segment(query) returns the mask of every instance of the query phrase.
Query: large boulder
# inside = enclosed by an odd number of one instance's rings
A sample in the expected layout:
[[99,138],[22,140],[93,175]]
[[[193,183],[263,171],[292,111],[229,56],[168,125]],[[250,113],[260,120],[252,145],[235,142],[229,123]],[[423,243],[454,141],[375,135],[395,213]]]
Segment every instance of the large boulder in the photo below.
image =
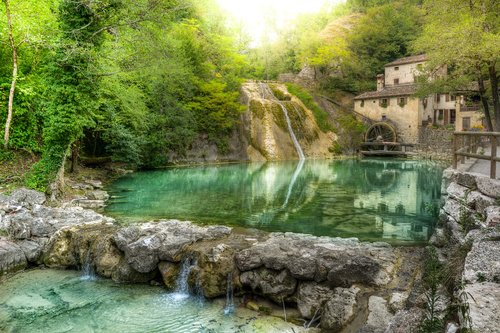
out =
[[209,240],[223,238],[231,233],[231,228],[220,226],[201,227],[186,221],[171,220],[152,223],[146,223],[136,226],[120,229],[114,236],[114,240],[119,249],[124,252],[126,260],[133,268],[139,272],[146,273],[155,269],[160,261],[169,261],[178,262],[181,258],[182,251],[186,250],[187,246],[199,240]]
[[333,286],[349,286],[353,283],[366,283],[376,285],[382,285],[388,283],[394,266],[395,258],[392,248],[384,243],[375,244],[361,243],[356,239],[345,239],[325,237],[318,237],[307,235],[287,233],[273,233],[267,240],[256,243],[249,248],[238,252],[235,258],[238,269],[242,271],[247,271],[262,267],[274,270],[287,269],[294,278],[302,280],[314,280],[318,282],[329,280]]

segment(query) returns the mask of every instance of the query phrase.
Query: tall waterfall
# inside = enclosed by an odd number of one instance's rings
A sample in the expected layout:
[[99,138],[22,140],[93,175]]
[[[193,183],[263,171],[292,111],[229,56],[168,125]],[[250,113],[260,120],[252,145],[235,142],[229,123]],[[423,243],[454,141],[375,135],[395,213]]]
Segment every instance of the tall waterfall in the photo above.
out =
[[305,159],[305,156],[293,130],[286,106],[277,98],[275,96],[267,83],[260,83],[261,94],[262,98],[271,100],[278,104],[281,108],[284,114],[288,129],[289,133],[298,155],[301,161]]

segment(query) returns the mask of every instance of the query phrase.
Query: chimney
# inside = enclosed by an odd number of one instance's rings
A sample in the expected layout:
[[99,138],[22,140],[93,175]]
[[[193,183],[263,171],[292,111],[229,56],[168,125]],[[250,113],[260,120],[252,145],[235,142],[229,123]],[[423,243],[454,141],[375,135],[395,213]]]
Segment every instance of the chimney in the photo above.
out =
[[377,91],[380,91],[384,89],[385,85],[385,76],[384,74],[381,74],[377,75]]

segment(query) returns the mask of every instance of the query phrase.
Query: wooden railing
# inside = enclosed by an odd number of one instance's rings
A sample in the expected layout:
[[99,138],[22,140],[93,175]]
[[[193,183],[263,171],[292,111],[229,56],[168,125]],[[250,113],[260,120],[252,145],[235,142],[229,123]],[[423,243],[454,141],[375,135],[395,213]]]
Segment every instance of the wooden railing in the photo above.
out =
[[[473,158],[490,161],[490,178],[495,179],[496,177],[496,163],[500,161],[500,157],[497,156],[498,146],[500,142],[500,132],[454,132],[453,145],[453,168],[457,170],[458,162],[465,163],[465,158]],[[487,154],[487,150],[489,150],[489,154]]]

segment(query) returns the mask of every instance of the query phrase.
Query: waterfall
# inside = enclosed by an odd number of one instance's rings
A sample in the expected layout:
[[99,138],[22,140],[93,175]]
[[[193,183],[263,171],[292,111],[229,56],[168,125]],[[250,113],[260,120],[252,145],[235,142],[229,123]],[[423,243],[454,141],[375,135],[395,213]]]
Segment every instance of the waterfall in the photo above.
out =
[[196,261],[194,262],[189,258],[184,258],[181,264],[179,275],[177,278],[175,288],[172,296],[174,300],[182,300],[188,298],[190,294],[189,280],[190,274],[193,268],[197,266]]
[[82,264],[82,273],[81,280],[92,281],[96,280],[96,276],[94,268],[92,263],[91,256],[91,250],[90,245],[89,247],[86,254],[84,262]]
[[264,83],[260,83],[260,93],[262,98],[271,100],[278,104],[281,108],[284,114],[290,136],[294,145],[300,160],[304,160],[305,156],[296,136],[293,130],[286,106],[278,99],[277,99],[268,85]]
[[234,305],[233,289],[232,278],[232,273],[228,273],[227,280],[227,281],[226,302],[224,310],[224,314],[226,315],[234,313],[235,306]]

